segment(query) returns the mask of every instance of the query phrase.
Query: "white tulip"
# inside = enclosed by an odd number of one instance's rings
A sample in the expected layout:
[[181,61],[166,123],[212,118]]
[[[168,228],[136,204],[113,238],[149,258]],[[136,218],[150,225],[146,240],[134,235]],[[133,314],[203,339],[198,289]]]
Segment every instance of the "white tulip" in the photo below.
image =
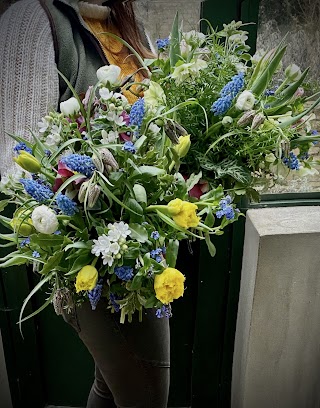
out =
[[45,205],[37,206],[33,211],[31,217],[34,228],[39,232],[45,234],[53,234],[58,228],[59,224],[56,213],[51,209]]
[[80,108],[79,102],[78,101],[75,97],[71,97],[71,98],[65,101],[60,103],[60,111],[66,116],[70,116],[79,112]]
[[301,71],[300,67],[299,67],[295,64],[291,64],[286,68],[285,73],[285,75],[291,82],[299,80],[302,74]]
[[109,85],[113,86],[117,84],[118,84],[121,71],[121,70],[118,66],[114,65],[107,65],[109,66],[104,66],[98,69],[96,73],[98,80],[104,85]]
[[255,98],[252,92],[247,90],[245,90],[238,96],[237,100],[236,105],[235,105],[238,110],[247,111],[252,109],[255,103]]

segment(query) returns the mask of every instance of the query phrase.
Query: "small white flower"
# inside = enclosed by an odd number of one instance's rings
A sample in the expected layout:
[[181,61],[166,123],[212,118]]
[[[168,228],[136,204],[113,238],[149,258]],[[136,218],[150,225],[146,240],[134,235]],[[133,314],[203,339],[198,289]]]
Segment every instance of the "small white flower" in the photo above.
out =
[[107,120],[114,123],[118,126],[120,127],[125,125],[125,124],[123,116],[119,115],[117,115],[117,113],[113,111],[109,112],[108,113],[106,116]]
[[70,116],[79,112],[80,108],[79,102],[78,101],[75,97],[71,97],[71,98],[65,101],[60,103],[60,111],[66,116]]
[[255,98],[251,91],[245,90],[238,96],[236,104],[236,108],[243,111],[251,110],[253,107],[255,103]]
[[116,227],[120,233],[122,238],[126,239],[131,233],[131,231],[128,224],[127,224],[122,221],[120,222],[115,224],[116,226]]
[[110,230],[109,229],[108,236],[109,237],[111,241],[116,242],[121,238],[121,234],[119,230],[115,228],[114,228]]
[[38,121],[39,132],[42,133],[46,132],[49,126],[50,126],[50,122],[45,118],[41,118],[43,119],[39,122]]
[[154,123],[151,123],[149,127],[149,129],[152,133],[156,135],[157,134],[160,132],[161,128]]
[[99,92],[100,95],[103,100],[110,100],[113,96],[114,95],[113,91],[111,91],[107,88],[104,87],[100,89]]
[[98,79],[101,83],[105,85],[109,84],[112,86],[117,84],[120,76],[121,70],[118,66],[114,65],[107,65],[109,66],[104,66],[98,69],[96,74]]
[[104,265],[108,264],[109,267],[111,267],[114,261],[114,259],[111,255],[105,254],[107,255],[103,255],[102,260],[103,258],[103,263]]
[[124,105],[127,105],[128,104],[128,100],[127,99],[123,94],[119,93],[114,93],[114,98],[118,99],[122,99],[121,100]]
[[202,33],[194,30],[191,30],[191,31],[183,33],[183,36],[186,42],[193,45],[200,45],[204,42],[206,38],[205,34]]
[[118,139],[119,133],[116,131],[111,131],[107,132],[104,130],[102,130],[101,134],[104,143],[115,143]]
[[120,249],[121,249],[119,244],[117,243],[119,242],[113,242],[110,246],[110,252],[115,255],[119,253]]
[[104,234],[100,236],[99,236],[97,240],[93,240],[94,243],[91,249],[91,253],[97,256],[107,254],[111,251],[109,251],[111,243],[110,239]]
[[37,206],[33,211],[31,216],[33,225],[36,230],[41,233],[48,234],[53,234],[58,228],[59,224],[56,213],[51,209],[45,205]]
[[245,44],[248,38],[248,37],[244,32],[242,33],[234,34],[229,37],[229,41],[230,41],[237,44]]

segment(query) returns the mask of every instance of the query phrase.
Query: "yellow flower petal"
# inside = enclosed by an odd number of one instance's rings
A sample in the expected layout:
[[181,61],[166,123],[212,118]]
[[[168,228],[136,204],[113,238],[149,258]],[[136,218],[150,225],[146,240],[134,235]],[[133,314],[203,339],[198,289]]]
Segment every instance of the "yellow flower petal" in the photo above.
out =
[[75,284],[77,293],[81,291],[90,290],[91,290],[96,286],[98,278],[98,272],[96,268],[91,265],[87,265],[82,268],[79,272],[76,278],[76,282]]
[[179,298],[179,297],[183,296],[184,290],[184,284],[185,278],[183,274],[175,268],[166,268],[161,274],[155,275],[154,286],[156,297],[159,300],[164,304],[168,304],[174,300]]

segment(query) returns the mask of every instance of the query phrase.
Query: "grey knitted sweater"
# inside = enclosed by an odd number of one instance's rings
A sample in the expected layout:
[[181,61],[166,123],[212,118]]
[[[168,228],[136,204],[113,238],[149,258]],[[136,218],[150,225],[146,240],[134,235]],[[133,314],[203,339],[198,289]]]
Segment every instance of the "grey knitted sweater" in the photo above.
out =
[[[11,174],[17,174],[20,170],[14,163],[12,159],[12,152],[15,142],[5,132],[30,137],[28,129],[37,130],[37,124],[50,108],[57,109],[59,100],[59,81],[55,59],[54,43],[49,18],[38,0],[22,0],[10,7],[0,19],[0,145],[1,152],[0,161],[0,171],[1,177]],[[95,18],[101,17],[105,19],[109,8],[95,4],[89,4],[79,1],[79,7],[82,15]],[[97,0],[86,0],[92,3],[102,3]]]

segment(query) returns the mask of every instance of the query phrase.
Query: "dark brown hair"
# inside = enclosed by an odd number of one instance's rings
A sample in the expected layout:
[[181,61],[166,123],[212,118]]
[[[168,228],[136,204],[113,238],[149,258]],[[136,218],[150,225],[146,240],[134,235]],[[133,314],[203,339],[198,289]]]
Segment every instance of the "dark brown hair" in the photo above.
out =
[[147,39],[143,31],[143,27],[139,27],[136,18],[133,6],[133,0],[129,0],[125,1],[121,0],[112,0],[104,4],[108,5],[111,9],[111,19],[120,32],[121,37],[132,46],[139,55],[145,58],[153,58],[154,56],[149,47]]

